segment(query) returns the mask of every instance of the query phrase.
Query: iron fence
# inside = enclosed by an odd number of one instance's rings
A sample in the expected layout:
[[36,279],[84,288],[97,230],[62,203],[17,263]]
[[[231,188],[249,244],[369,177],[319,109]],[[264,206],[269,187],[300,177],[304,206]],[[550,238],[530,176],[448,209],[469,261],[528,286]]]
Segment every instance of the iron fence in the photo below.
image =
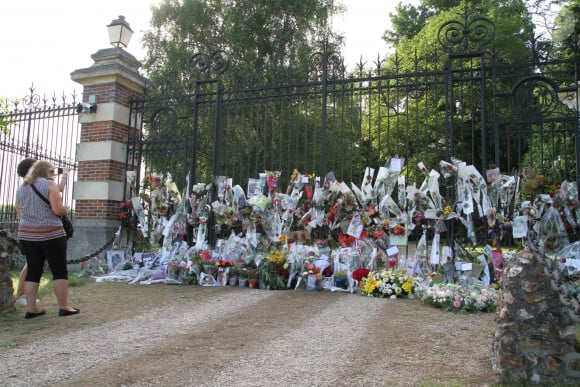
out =
[[[14,232],[17,226],[16,210],[14,206],[16,191],[21,181],[16,172],[17,165],[23,158],[32,158],[51,162],[54,166],[70,168],[73,179],[76,169],[75,154],[80,132],[76,107],[76,96],[68,97],[41,97],[35,92],[34,88],[30,88],[30,94],[25,98],[14,100],[6,100],[0,108],[0,168],[1,172],[0,181],[0,228]],[[72,198],[72,185],[68,183],[63,194],[64,204],[71,208],[70,217],[74,212],[74,202]]]

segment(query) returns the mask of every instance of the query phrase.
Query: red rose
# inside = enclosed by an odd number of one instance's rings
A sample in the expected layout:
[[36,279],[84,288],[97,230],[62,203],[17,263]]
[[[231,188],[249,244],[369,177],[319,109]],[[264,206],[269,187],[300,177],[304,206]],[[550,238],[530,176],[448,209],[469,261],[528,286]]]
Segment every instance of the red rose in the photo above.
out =
[[363,268],[358,268],[360,269],[356,269],[352,274],[352,278],[355,280],[360,281],[364,278],[367,277],[370,271],[369,269]]

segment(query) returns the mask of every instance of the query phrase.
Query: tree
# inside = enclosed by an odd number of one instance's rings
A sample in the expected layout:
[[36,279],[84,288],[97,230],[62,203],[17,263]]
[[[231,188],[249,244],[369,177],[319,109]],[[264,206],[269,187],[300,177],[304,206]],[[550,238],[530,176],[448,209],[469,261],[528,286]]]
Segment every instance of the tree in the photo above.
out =
[[389,13],[392,29],[385,32],[383,39],[388,43],[396,47],[403,41],[412,39],[415,36],[425,27],[427,20],[441,12],[449,10],[450,8],[458,6],[462,0],[423,0],[416,8],[415,5],[399,3],[395,9],[395,13]]
[[559,13],[555,20],[554,31],[554,41],[561,46],[565,56],[571,56],[580,46],[580,0],[572,0],[567,4],[566,4],[561,8]]
[[[256,96],[261,85],[298,83],[307,80],[311,54],[319,50],[322,40],[332,49],[341,45],[341,37],[329,31],[328,20],[340,8],[331,1],[321,0],[236,0],[168,0],[153,8],[152,29],[144,35],[144,40],[148,53],[144,67],[157,89],[150,91],[151,101],[163,98],[172,109],[163,110],[169,118],[163,120],[164,115],[155,115],[154,110],[162,106],[145,106],[146,114],[157,119],[162,125],[154,125],[154,118],[144,120],[148,125],[147,139],[167,143],[173,138],[182,145],[187,142],[182,138],[191,138],[194,103],[194,87],[200,87],[197,93],[204,96],[208,110],[196,119],[198,124],[196,161],[197,179],[211,180],[211,150],[216,140],[213,136],[215,126],[212,102],[221,87],[228,90],[229,103],[223,120],[227,132],[222,135],[229,140],[236,139],[236,150],[228,149],[228,161],[238,165],[249,156],[253,156],[258,167],[266,168],[275,166],[270,163],[280,151],[282,134],[290,132],[290,124],[311,129],[316,126],[304,123],[313,120],[297,109],[286,117],[286,122],[280,121],[280,108],[273,105],[265,106],[260,113],[261,123],[253,119],[258,113],[250,110],[233,90],[256,88]],[[169,168],[175,170],[174,176],[181,176],[188,166],[182,155],[172,152],[166,156],[150,157],[146,161],[152,168],[161,170]],[[200,84],[195,82],[204,79],[219,79],[219,83]],[[151,131],[152,127],[163,128]],[[238,176],[242,182],[244,176]]]
[[[529,63],[530,55],[527,43],[534,29],[524,1],[506,1],[477,2],[465,1],[423,1],[419,7],[399,6],[394,32],[390,35],[391,42],[398,42],[397,51],[385,63],[383,73],[406,74],[417,74],[416,80],[402,79],[391,82],[406,85],[406,89],[399,88],[398,99],[388,98],[369,102],[376,105],[385,104],[383,109],[390,109],[396,112],[382,117],[382,127],[398,129],[400,141],[412,144],[409,148],[410,152],[420,152],[423,148],[440,149],[440,153],[430,152],[431,160],[423,160],[431,165],[441,159],[449,158],[449,152],[455,157],[466,159],[476,165],[481,165],[481,155],[478,149],[471,149],[470,144],[477,143],[481,133],[480,123],[481,107],[478,81],[468,81],[471,73],[476,80],[483,58],[477,55],[452,59],[443,50],[440,44],[440,28],[446,23],[456,21],[467,25],[470,20],[463,20],[464,15],[484,16],[493,22],[496,30],[491,43],[484,47],[485,58],[492,58],[495,64]],[[445,84],[427,81],[434,73],[444,77],[445,70],[452,67],[455,71],[463,71],[465,81],[455,81],[453,87],[454,109],[448,107]],[[451,144],[442,144],[443,131],[436,129],[443,127],[446,119],[450,119],[455,132]],[[410,131],[403,116],[425,117]],[[490,110],[494,90],[490,83],[484,91]],[[472,50],[476,52],[478,47],[458,47],[459,52]],[[374,132],[370,141],[375,141],[381,134]],[[509,109],[508,105],[492,107],[496,109]],[[421,84],[433,84],[428,88],[422,88]],[[494,87],[503,88],[501,84]]]
[[291,0],[244,0],[240,1],[204,0],[187,0],[183,1],[169,0],[153,8],[152,24],[153,30],[146,33],[144,39],[149,54],[145,66],[151,79],[157,82],[164,80],[166,75],[176,73],[188,78],[189,60],[197,53],[209,54],[217,50],[223,51],[230,59],[229,76],[231,81],[249,84],[269,84],[274,78],[279,83],[290,79],[296,81],[297,76],[303,79],[303,71],[308,64],[309,55],[318,44],[317,42],[328,32],[328,20],[337,9],[332,2],[321,0],[307,0],[298,2]]

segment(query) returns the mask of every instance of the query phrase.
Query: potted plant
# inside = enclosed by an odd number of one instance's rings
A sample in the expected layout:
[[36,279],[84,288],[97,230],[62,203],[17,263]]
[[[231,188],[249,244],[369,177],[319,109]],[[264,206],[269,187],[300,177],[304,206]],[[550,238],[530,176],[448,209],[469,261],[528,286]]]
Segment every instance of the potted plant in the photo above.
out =
[[287,273],[287,270],[283,269],[284,268],[278,266],[278,264],[269,259],[265,259],[260,263],[259,278],[261,286],[265,289],[284,289],[285,285],[285,279],[283,275]]
[[305,262],[304,266],[305,270],[302,275],[305,279],[306,283],[306,290],[310,291],[315,290],[319,290],[319,282],[322,277],[318,268],[313,263],[309,262]]
[[253,288],[257,288],[258,282],[258,268],[254,260],[250,260],[244,267],[249,287]]
[[347,274],[345,271],[341,270],[339,270],[335,275],[335,285],[336,287],[344,289],[346,286]]
[[245,268],[238,268],[238,286],[241,287],[245,287],[246,285],[248,276],[247,271]]
[[229,284],[230,286],[234,286],[237,284],[240,270],[240,268],[234,266],[229,268],[229,280],[228,278]]
[[252,268],[246,270],[247,276],[248,284],[250,288],[257,288],[258,286],[258,273],[257,269]]

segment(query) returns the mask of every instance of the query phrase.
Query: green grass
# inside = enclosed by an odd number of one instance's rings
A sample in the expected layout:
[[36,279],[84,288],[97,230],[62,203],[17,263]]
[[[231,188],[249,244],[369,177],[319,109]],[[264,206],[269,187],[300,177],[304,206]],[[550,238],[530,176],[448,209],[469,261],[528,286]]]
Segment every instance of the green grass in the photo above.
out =
[[[52,283],[52,274],[49,269],[45,270],[41,279],[38,293],[38,297],[41,298],[53,294],[54,291]],[[69,272],[69,287],[84,286],[87,282],[87,278],[80,278],[75,276],[71,276]],[[13,283],[14,293],[15,295],[17,289],[19,278],[20,270],[14,269],[10,271],[10,275]]]

